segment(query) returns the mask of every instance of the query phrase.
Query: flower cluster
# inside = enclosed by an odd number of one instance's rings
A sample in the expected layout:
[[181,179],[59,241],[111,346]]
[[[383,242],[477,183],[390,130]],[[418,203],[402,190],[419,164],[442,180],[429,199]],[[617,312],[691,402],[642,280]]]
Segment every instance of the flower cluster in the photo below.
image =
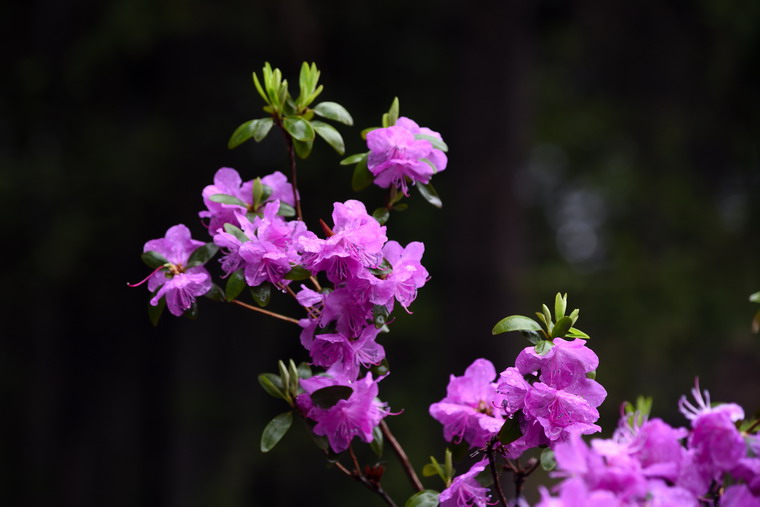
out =
[[718,501],[722,507],[760,505],[760,465],[758,436],[739,431],[735,423],[744,417],[743,409],[734,403],[711,406],[707,391],[702,395],[696,386],[693,392],[697,405],[692,405],[683,397],[679,404],[682,412],[691,422],[691,428],[673,428],[658,418],[649,420],[637,414],[633,417],[624,416],[612,439],[593,439],[590,446],[585,444],[578,433],[573,433],[569,439],[554,448],[559,470],[553,474],[564,479],[557,487],[559,497],[552,497],[546,489],[542,489],[541,507],[555,507],[575,505],[618,505],[697,506],[703,501]]
[[411,119],[401,116],[393,126],[372,130],[366,136],[369,152],[367,166],[374,179],[374,183],[383,188],[394,187],[401,190],[404,195],[408,195],[408,185],[418,182],[427,184],[433,175],[444,170],[449,160],[443,150],[434,147],[432,142],[443,142],[440,134],[427,128],[421,127]]
[[468,368],[463,377],[451,377],[445,399],[430,406],[430,414],[444,425],[444,437],[449,441],[465,440],[471,447],[482,447],[498,433],[507,418],[518,419],[521,437],[508,444],[504,450],[506,457],[517,458],[527,449],[542,446],[552,446],[568,439],[572,432],[586,434],[601,431],[595,423],[599,416],[597,409],[607,395],[601,384],[586,376],[598,367],[598,357],[579,339],[569,341],[557,337],[546,354],[538,354],[533,347],[526,347],[518,356],[515,367],[509,367],[499,375],[498,381],[494,382],[496,375],[493,365],[485,359],[478,359]]

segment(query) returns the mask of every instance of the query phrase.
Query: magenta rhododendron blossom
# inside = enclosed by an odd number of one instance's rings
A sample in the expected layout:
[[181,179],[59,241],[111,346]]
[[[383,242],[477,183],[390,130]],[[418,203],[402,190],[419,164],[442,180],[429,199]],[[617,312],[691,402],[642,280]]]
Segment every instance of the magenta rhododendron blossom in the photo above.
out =
[[[420,242],[412,242],[403,248],[397,241],[388,241],[382,249],[383,256],[392,267],[392,271],[382,282],[403,308],[407,309],[416,297],[418,288],[422,287],[427,281],[430,275],[420,262],[424,251],[424,244]],[[381,298],[371,301],[376,304],[384,304]]]
[[541,355],[536,352],[534,347],[527,347],[521,351],[515,362],[516,368],[523,374],[528,374],[540,370],[540,380],[556,389],[565,389],[577,383],[583,382],[586,378],[586,374],[593,371],[598,367],[599,361],[595,353],[586,346],[586,340],[576,339],[570,341],[560,338],[554,338],[553,345],[545,355]]
[[309,231],[299,238],[299,247],[302,253],[302,265],[313,273],[325,270],[328,279],[334,283],[340,283],[354,277],[365,268],[376,268],[382,261],[382,248],[387,240],[385,233],[386,229],[367,213],[364,204],[355,200],[349,200],[344,203],[334,202],[332,235],[325,239],[321,239]]
[[[243,182],[239,174],[235,169],[223,167],[218,170],[214,177],[214,183],[205,187],[202,193],[204,204],[208,210],[199,212],[200,217],[208,220],[208,230],[213,235],[227,223],[239,226],[238,215],[253,211],[253,180]],[[265,201],[271,201],[277,200],[294,206],[292,186],[281,172],[277,171],[260,179],[263,184],[269,186],[272,191]],[[219,194],[229,195],[241,201],[244,205],[215,202],[210,198]]]
[[414,135],[419,134],[435,138],[441,140],[440,134],[429,129],[421,128],[413,121],[403,117],[398,119],[396,125],[371,131],[367,135],[367,144],[370,149],[367,164],[369,171],[375,176],[374,183],[383,188],[387,188],[392,185],[401,190],[404,194],[408,196],[408,181],[414,182],[428,183],[433,174],[445,170],[447,163],[446,155],[440,150],[433,147],[429,140],[417,139]]
[[168,229],[164,238],[150,240],[144,244],[143,252],[154,251],[167,259],[170,265],[155,272],[148,280],[148,289],[152,292],[158,290],[150,301],[150,305],[157,306],[161,298],[165,298],[168,309],[174,316],[180,316],[193,305],[196,297],[204,295],[211,289],[212,283],[208,272],[203,266],[187,267],[188,260],[193,252],[206,243],[192,239],[190,231],[185,225],[179,224]]
[[503,398],[496,390],[495,378],[496,374],[493,364],[485,359],[477,359],[466,370],[462,377],[451,375],[447,390],[447,396],[439,402],[431,405],[429,409],[430,415],[444,425],[444,438],[448,441],[458,442],[464,440],[472,447],[482,447],[497,433],[503,424],[504,420],[500,412]]
[[746,484],[739,484],[737,485],[729,486],[721,497],[720,507],[760,507],[760,495],[753,494]]
[[[373,380],[372,375],[368,373],[364,378],[351,382],[344,378],[315,377],[301,380],[301,385],[309,395],[321,388],[333,385],[346,385],[352,388],[353,392],[348,399],[341,399],[332,407],[325,409],[318,407],[312,403],[307,416],[316,422],[313,430],[316,435],[326,436],[332,449],[337,453],[345,451],[353,438],[357,436],[365,442],[369,443],[373,442],[373,430],[388,413],[387,404],[377,400],[378,388],[378,381],[382,379]],[[310,404],[306,400],[301,400],[298,405],[307,408]]]
[[454,478],[450,486],[440,493],[439,500],[441,507],[462,507],[471,506],[484,507],[491,504],[488,488],[481,486],[476,477],[480,472],[484,471],[489,462],[486,458],[474,464],[466,473],[464,473]]
[[543,383],[539,382],[533,385],[531,390],[526,394],[524,414],[537,420],[544,429],[547,437],[550,441],[561,441],[567,439],[570,433],[577,432],[588,434],[601,431],[600,427],[594,423],[599,417],[598,411],[583,397],[560,390],[555,389]]

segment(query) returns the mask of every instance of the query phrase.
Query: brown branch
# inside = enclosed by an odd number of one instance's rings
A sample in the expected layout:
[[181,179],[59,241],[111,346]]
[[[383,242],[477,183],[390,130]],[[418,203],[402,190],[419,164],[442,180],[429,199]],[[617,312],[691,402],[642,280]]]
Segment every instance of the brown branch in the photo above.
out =
[[420,481],[405,452],[395,437],[391,432],[387,424],[383,419],[380,423],[381,430],[385,438],[390,444],[397,456],[401,462],[403,467],[413,486],[418,492],[424,490],[424,488]]
[[494,485],[499,499],[500,504],[504,507],[508,507],[508,504],[501,486],[498,473],[497,472],[494,457],[493,446],[497,440],[496,436],[489,441],[486,451],[492,475],[494,481]]
[[250,310],[258,312],[284,321],[295,323],[296,325],[300,325],[299,320],[289,317],[254,306],[248,304],[234,298],[231,302],[238,305]]

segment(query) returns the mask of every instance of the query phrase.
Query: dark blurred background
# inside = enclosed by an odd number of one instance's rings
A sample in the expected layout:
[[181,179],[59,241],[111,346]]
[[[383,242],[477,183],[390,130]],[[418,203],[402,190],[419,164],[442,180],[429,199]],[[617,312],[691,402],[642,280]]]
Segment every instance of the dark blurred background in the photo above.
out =
[[[295,82],[301,61],[316,61],[322,71],[323,99],[341,102],[354,115],[356,128],[342,128],[349,154],[365,150],[358,130],[375,124],[397,94],[402,113],[443,134],[450,147],[449,169],[434,178],[445,208],[434,210],[415,194],[408,212],[392,216],[388,235],[402,242],[424,240],[430,280],[407,315],[399,310],[392,334],[383,337],[393,373],[381,384],[381,396],[404,414],[389,421],[419,469],[431,454],[443,458],[442,430],[427,414],[429,404],[442,399],[450,372],[459,375],[477,356],[491,359],[500,372],[525,344],[515,335],[490,336],[492,324],[508,314],[530,314],[565,290],[601,360],[598,377],[610,394],[601,409],[605,437],[611,434],[621,402],[642,393],[655,396],[654,412],[673,424],[685,424],[675,405],[697,375],[715,399],[737,401],[750,413],[760,408],[760,337],[751,334],[749,293],[760,290],[759,4],[750,0],[604,2],[599,0],[318,2],[305,0],[223,2],[161,0],[35,1],[0,5],[0,26],[5,50],[0,107],[0,205],[6,226],[0,379],[1,400],[0,501],[3,505],[117,506],[382,505],[380,501],[327,466],[298,425],[271,454],[261,455],[258,441],[265,423],[287,407],[259,389],[257,373],[275,370],[277,358],[307,359],[298,345],[298,328],[203,299],[197,322],[166,316],[155,329],[146,318],[147,289],[126,287],[149,273],[138,257],[146,240],[163,236],[169,226],[183,222],[202,238],[200,192],[220,166],[236,167],[246,179],[287,167],[280,136],[227,151],[226,140],[238,124],[263,114],[250,75],[269,60]],[[349,199],[351,168],[337,166],[339,157],[322,143],[298,173],[309,227],[329,216],[332,201]],[[401,504],[411,492],[389,453],[386,486]],[[382,196],[371,188],[358,195],[372,207]],[[297,308],[283,298],[274,307],[295,316]]]

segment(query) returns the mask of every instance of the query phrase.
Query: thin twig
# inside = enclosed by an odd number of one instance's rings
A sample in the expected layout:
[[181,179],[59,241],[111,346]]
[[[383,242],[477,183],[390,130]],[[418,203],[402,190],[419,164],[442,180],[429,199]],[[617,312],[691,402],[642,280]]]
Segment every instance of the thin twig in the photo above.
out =
[[390,444],[403,466],[414,488],[418,491],[423,491],[424,488],[419,479],[405,452],[393,434],[385,421],[381,420],[380,424],[381,430],[385,438]]
[[496,437],[494,437],[489,443],[486,450],[492,475],[494,482],[494,486],[496,490],[500,502],[503,507],[507,507],[508,504],[501,486],[498,473],[497,472],[494,457],[493,447],[496,441]]
[[316,289],[318,293],[322,291],[322,287],[314,276],[310,276],[310,280]]
[[243,302],[236,299],[233,299],[231,302],[250,310],[258,312],[284,321],[295,323],[296,325],[300,325],[298,320],[293,318],[289,317],[254,306],[248,304]]

